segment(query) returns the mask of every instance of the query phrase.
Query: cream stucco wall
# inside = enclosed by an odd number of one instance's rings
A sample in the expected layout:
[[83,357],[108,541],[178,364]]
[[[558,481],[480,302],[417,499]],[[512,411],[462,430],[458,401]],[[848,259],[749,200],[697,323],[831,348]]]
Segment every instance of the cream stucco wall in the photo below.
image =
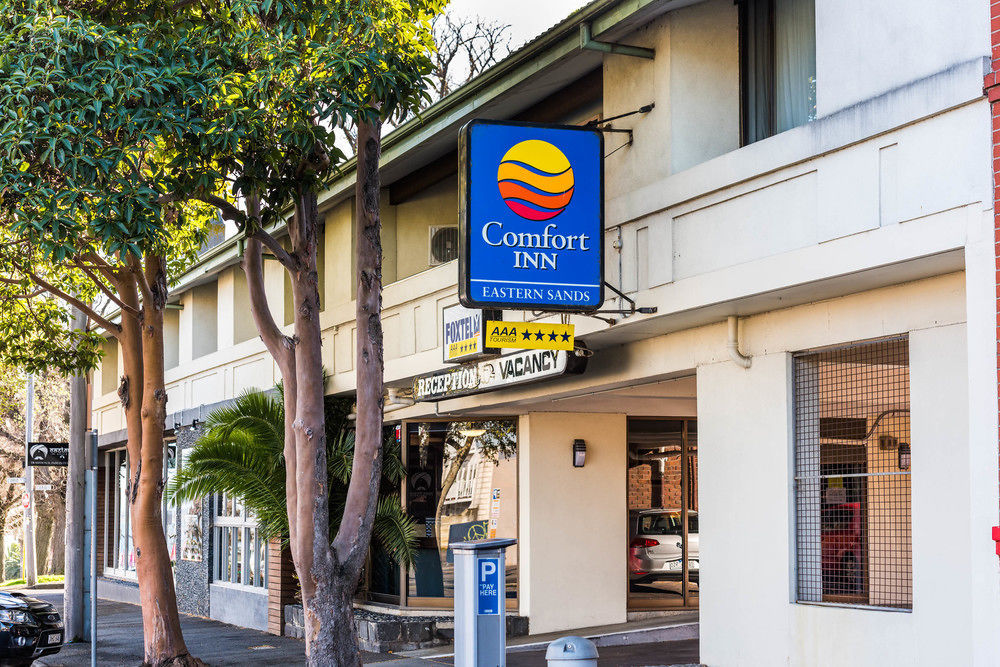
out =
[[[530,632],[535,633],[621,622],[626,620],[626,553],[627,531],[625,511],[626,475],[626,415],[565,413],[531,413],[521,416],[518,429],[519,499],[520,613],[530,618]],[[574,469],[570,456],[573,440],[579,438],[587,441],[586,466]]]
[[427,269],[429,265],[429,250],[430,228],[436,226],[458,226],[457,213],[458,198],[457,185],[457,176],[451,176],[428,188],[418,195],[401,203],[395,207],[395,259],[397,279],[402,279]]
[[[946,292],[925,292],[921,308],[941,314],[937,321],[922,321],[903,310],[873,311],[865,303],[873,294],[839,300],[858,308],[838,319],[854,330],[828,336],[822,319],[797,319],[807,308],[751,319],[751,348],[768,352],[755,355],[748,371],[726,361],[699,365],[698,377],[701,591],[701,661],[713,665],[835,665],[998,664],[999,642],[973,635],[970,609],[973,599],[970,555],[983,550],[984,537],[972,529],[967,470],[972,460],[991,466],[995,448],[977,447],[968,425],[967,325],[946,315],[962,299],[950,300]],[[794,600],[794,536],[792,463],[791,352],[810,339],[809,347],[864,338],[874,333],[865,322],[871,316],[883,334],[909,331],[911,385],[913,609],[911,614],[797,604]],[[989,425],[980,423],[973,430],[986,437]],[[995,484],[985,501],[996,504]]]

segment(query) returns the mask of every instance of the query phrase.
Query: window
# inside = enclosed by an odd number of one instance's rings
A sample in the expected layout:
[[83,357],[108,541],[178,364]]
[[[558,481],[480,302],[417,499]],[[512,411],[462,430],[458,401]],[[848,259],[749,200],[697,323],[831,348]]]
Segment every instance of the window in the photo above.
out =
[[100,390],[102,395],[116,391],[119,385],[118,364],[118,341],[114,338],[106,339],[102,344],[102,350]]
[[225,494],[219,494],[214,497],[214,530],[215,544],[214,581],[256,587],[266,587],[267,583],[266,568],[267,544],[259,537],[256,519],[240,500]]
[[[796,599],[800,602],[841,604],[907,610],[912,608],[909,375],[907,338],[901,337],[800,354],[794,359],[795,423],[795,482],[797,585]],[[866,428],[859,439],[855,420],[864,420]],[[839,432],[829,425],[839,423],[845,427]]]
[[[405,450],[406,473],[405,498],[407,512],[421,527],[415,561],[407,572],[407,594],[411,605],[449,606],[454,595],[454,557],[450,545],[455,542],[498,537],[517,537],[517,453],[516,422],[508,418],[470,422],[428,422],[407,424]],[[517,597],[517,546],[506,549],[506,598],[511,601]]]
[[193,324],[192,357],[196,359],[214,352],[218,349],[218,283],[214,281],[209,283],[195,287],[191,290],[192,320]]
[[[181,520],[180,535],[181,542],[180,547],[180,556],[181,560],[196,562],[202,562],[203,540],[202,515],[203,499],[200,498],[192,501],[185,501],[181,504],[180,513]],[[180,467],[184,466],[184,458],[187,450],[180,450]]]
[[129,479],[128,458],[125,449],[107,452],[105,461],[107,471],[106,516],[108,527],[106,533],[105,566],[114,575],[124,577],[136,577],[136,567],[135,549],[132,540],[130,515],[128,499]]
[[740,0],[741,105],[742,109],[741,130],[743,145],[749,144],[814,120],[816,116],[816,67],[815,0]]
[[[176,505],[166,497],[166,492],[164,494],[162,517],[168,552],[172,563],[177,561],[177,522]],[[175,441],[168,441],[165,446],[164,467],[164,490],[169,487],[177,472],[177,446]]]
[[[136,577],[136,554],[131,526],[129,495],[129,458],[125,448],[105,453],[106,479],[105,513],[106,529],[105,567],[112,576],[131,578]],[[172,563],[176,560],[176,533],[175,508],[164,495],[161,515],[169,554]],[[166,489],[176,472],[176,442],[170,441],[165,443],[163,475]]]

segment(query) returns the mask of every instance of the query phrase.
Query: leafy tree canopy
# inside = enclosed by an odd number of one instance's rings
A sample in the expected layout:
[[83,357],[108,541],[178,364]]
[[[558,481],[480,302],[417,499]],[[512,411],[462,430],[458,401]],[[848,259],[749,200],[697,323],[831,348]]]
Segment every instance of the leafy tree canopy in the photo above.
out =
[[89,21],[44,0],[0,0],[0,360],[34,372],[53,367],[67,372],[96,366],[102,337],[95,332],[71,331],[63,296],[92,307],[90,318],[112,333],[118,326],[98,315],[99,303],[120,309],[114,282],[148,253],[164,256],[168,275],[176,277],[197,258],[197,252],[216,216],[210,205],[168,202],[161,195],[174,183],[167,169],[167,135],[198,130],[199,119],[190,101],[207,93],[213,64],[187,34],[175,31],[167,41],[157,26],[138,23],[118,26]]

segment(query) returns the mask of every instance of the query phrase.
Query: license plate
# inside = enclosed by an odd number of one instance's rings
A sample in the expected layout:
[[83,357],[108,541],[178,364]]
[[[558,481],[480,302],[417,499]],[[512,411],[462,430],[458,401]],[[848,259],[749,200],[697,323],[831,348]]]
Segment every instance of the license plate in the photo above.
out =
[[668,569],[673,571],[678,570],[682,570],[682,565],[681,561],[672,561],[668,563]]
[[47,645],[57,644],[61,643],[61,639],[62,637],[61,633],[49,634],[46,640]]

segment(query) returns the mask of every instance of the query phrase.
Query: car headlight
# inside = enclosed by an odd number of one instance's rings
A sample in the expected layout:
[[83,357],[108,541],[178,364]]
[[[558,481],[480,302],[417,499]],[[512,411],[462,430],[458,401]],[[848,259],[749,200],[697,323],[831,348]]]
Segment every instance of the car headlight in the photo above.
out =
[[0,622],[30,624],[34,625],[35,623],[33,618],[27,613],[23,611],[4,609],[0,609]]

